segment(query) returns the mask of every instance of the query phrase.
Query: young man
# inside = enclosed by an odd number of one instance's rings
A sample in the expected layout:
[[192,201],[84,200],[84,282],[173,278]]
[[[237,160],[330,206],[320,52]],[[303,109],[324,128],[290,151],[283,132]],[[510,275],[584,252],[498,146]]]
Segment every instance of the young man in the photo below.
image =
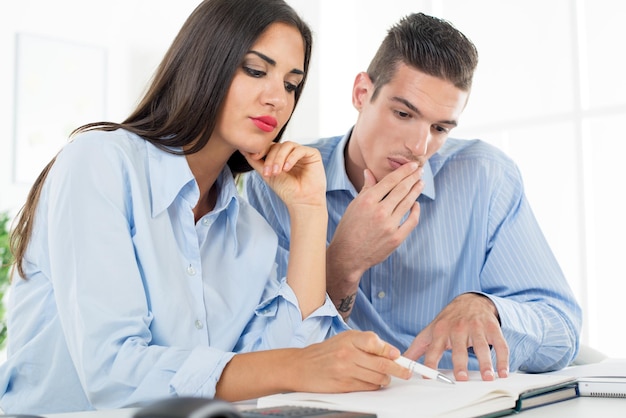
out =
[[[467,369],[479,369],[484,380],[507,376],[509,370],[541,372],[565,367],[577,354],[582,313],[558,264],[540,230],[525,196],[519,169],[503,152],[481,141],[447,139],[466,105],[478,57],[474,45],[448,22],[419,13],[405,17],[390,30],[366,72],[356,75],[351,101],[359,113],[355,126],[345,135],[321,140],[313,145],[321,151],[327,175],[327,202],[329,214],[327,260],[327,291],[341,313],[354,328],[376,331],[381,337],[430,367],[453,368],[456,380],[467,380]],[[281,246],[277,257],[284,275],[290,234],[287,210],[255,174],[246,180],[247,197],[277,231]]]

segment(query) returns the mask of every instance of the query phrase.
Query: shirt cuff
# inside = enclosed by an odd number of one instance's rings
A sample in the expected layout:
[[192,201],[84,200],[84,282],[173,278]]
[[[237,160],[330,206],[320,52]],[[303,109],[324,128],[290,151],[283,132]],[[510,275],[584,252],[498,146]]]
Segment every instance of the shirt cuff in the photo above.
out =
[[231,352],[226,352],[210,347],[203,346],[195,348],[174,376],[170,383],[170,392],[179,396],[205,397],[214,398],[216,391],[216,386],[225,367],[235,354]]
[[[274,334],[273,338],[268,335],[264,339],[266,343],[272,340],[271,348],[284,347],[302,347],[322,341],[327,338],[340,332],[350,329],[338,312],[328,295],[326,295],[324,303],[303,320],[296,296],[291,287],[287,284],[286,279],[282,279],[276,289],[264,299],[255,311],[255,321],[263,322],[266,334]],[[270,328],[283,330],[279,333],[271,333]],[[286,335],[290,337],[283,340]],[[277,337],[280,333],[283,337]],[[266,344],[264,348],[270,348]]]

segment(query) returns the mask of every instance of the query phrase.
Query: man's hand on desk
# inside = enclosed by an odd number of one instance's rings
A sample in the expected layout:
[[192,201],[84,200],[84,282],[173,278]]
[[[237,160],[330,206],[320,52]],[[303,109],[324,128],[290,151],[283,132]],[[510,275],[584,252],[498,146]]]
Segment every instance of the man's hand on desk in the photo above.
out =
[[490,347],[494,349],[496,353],[498,376],[502,378],[508,376],[509,354],[508,345],[501,331],[497,310],[490,299],[482,295],[474,293],[467,293],[459,296],[443,309],[435,319],[417,336],[404,354],[408,358],[416,360],[424,355],[424,365],[436,369],[444,351],[452,349],[452,358],[455,378],[459,381],[468,381],[468,348],[472,348],[478,360],[482,379],[487,381],[495,379],[491,358]]

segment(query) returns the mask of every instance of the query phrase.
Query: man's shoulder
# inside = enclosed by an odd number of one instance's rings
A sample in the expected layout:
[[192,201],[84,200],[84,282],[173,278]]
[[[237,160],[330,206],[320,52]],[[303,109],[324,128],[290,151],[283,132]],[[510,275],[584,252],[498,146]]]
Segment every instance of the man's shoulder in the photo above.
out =
[[305,143],[305,145],[315,148],[319,150],[323,160],[325,166],[333,153],[344,137],[343,135],[321,138],[309,143]]
[[473,162],[477,164],[495,164],[510,167],[514,167],[516,163],[503,151],[494,145],[479,139],[463,139],[449,138],[437,154],[439,162],[442,165],[456,161],[459,162]]
[[321,149],[331,149],[337,146],[338,144],[344,136],[342,135],[337,135],[339,136],[324,137],[317,139],[309,141],[304,142],[305,145],[310,146],[314,148]]

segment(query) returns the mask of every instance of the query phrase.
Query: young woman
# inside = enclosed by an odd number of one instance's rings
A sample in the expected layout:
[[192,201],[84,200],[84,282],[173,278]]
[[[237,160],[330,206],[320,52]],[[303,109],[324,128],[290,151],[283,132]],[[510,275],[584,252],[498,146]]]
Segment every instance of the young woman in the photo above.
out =
[[[240,400],[282,391],[331,391],[372,390],[388,383],[391,374],[408,379],[408,371],[392,362],[400,353],[373,334],[348,331],[321,342],[346,328],[325,292],[325,245],[326,225],[325,177],[319,152],[293,143],[277,143],[304,87],[311,51],[311,30],[283,0],[205,0],[189,17],[158,68],[150,87],[135,111],[123,123],[95,123],[78,128],[71,141],[39,176],[20,215],[12,238],[17,276],[11,285],[8,360],[0,369],[0,405],[6,413],[49,413],[123,407],[170,396],[217,396],[227,400]],[[286,278],[276,277],[275,260],[278,239],[266,222],[238,195],[233,176],[252,168],[261,174],[289,208],[292,238],[290,262]]]

